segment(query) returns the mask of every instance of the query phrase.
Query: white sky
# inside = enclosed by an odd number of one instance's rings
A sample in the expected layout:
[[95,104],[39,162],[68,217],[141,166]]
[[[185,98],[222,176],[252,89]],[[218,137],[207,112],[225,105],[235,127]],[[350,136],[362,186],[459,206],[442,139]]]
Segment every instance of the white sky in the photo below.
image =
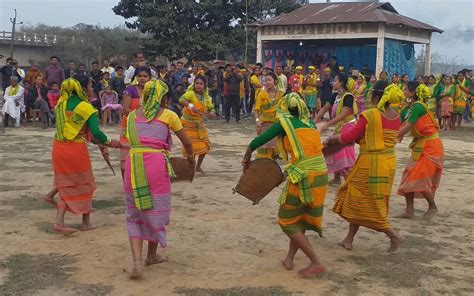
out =
[[[457,56],[467,64],[474,64],[474,0],[391,0],[391,4],[399,13],[437,27],[445,31],[443,34],[433,33],[432,52],[441,54],[446,57],[452,57]],[[59,26],[72,26],[78,23],[97,24],[104,26],[124,25],[124,18],[115,15],[111,9],[119,0],[0,0],[0,31],[11,31],[11,24],[9,19],[13,14],[13,9],[16,8],[18,12],[18,21],[22,21],[28,25],[34,25],[40,23]],[[313,0],[310,2],[326,2],[323,0]]]

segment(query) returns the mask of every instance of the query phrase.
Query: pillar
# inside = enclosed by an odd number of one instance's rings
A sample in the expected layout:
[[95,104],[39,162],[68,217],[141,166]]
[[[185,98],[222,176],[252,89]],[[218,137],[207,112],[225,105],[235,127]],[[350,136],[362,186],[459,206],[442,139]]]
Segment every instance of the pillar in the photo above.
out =
[[262,46],[263,48],[262,40],[261,35],[262,37],[262,28],[260,27],[258,27],[257,32],[257,44],[256,61],[257,63],[261,63],[262,61]]
[[377,39],[376,60],[376,67],[375,72],[377,78],[379,74],[383,69],[384,67],[384,52],[385,32],[385,24],[383,23],[379,23],[378,30]]
[[[431,75],[431,44],[430,42],[425,45],[424,62],[424,76]],[[431,37],[430,40],[431,42]]]

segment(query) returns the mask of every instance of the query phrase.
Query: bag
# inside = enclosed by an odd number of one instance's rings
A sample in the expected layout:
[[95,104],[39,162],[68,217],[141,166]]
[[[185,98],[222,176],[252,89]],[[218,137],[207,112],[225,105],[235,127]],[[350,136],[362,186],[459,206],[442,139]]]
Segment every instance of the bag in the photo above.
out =
[[233,194],[237,193],[252,201],[254,205],[257,204],[275,188],[281,184],[284,180],[284,176],[280,167],[274,160],[266,158],[260,158],[262,159],[257,159],[251,162],[248,168],[242,174],[239,181],[233,190]]

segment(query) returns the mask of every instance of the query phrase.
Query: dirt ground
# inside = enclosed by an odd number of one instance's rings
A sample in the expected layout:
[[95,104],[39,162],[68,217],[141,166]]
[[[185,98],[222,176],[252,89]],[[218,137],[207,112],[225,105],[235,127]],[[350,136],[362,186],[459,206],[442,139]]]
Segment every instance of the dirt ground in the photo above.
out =
[[[436,198],[440,211],[431,223],[419,219],[412,221],[392,218],[403,210],[405,200],[395,195],[391,198],[390,221],[405,240],[397,253],[391,255],[386,252],[389,242],[385,235],[366,229],[361,229],[350,252],[335,245],[346,233],[347,223],[330,211],[337,188],[332,187],[326,198],[324,218],[324,238],[311,234],[310,239],[328,270],[327,274],[312,280],[299,279],[295,273],[284,270],[278,261],[285,256],[288,240],[277,225],[277,198],[281,189],[277,189],[257,205],[231,192],[241,173],[240,162],[247,144],[255,132],[249,120],[239,125],[233,123],[226,125],[219,121],[208,124],[213,149],[205,160],[203,168],[207,173],[197,177],[193,183],[174,183],[173,188],[172,222],[168,230],[169,247],[166,253],[171,262],[145,268],[145,280],[135,282],[128,280],[126,272],[132,263],[126,229],[120,175],[114,176],[101,159],[99,151],[91,145],[90,152],[98,188],[95,195],[92,220],[99,229],[88,232],[81,232],[67,238],[50,231],[56,211],[41,201],[41,196],[50,189],[53,177],[50,158],[53,129],[45,131],[33,127],[11,128],[0,136],[2,159],[1,163],[0,206],[1,232],[0,249],[0,295],[257,295],[474,295],[474,246],[472,232],[474,228],[474,209],[472,200],[474,188],[474,126],[442,135],[446,153],[444,176]],[[394,189],[398,185],[403,167],[409,158],[408,148],[409,138],[397,147],[398,169]],[[305,266],[308,260],[299,252],[296,259],[296,270]],[[427,206],[424,201],[416,200],[416,207],[419,218]],[[118,125],[104,129],[111,136],[118,136]],[[66,221],[72,224],[80,224],[80,218],[68,215]],[[112,159],[118,172],[118,152],[112,152]],[[180,145],[176,143],[173,153],[178,154]]]

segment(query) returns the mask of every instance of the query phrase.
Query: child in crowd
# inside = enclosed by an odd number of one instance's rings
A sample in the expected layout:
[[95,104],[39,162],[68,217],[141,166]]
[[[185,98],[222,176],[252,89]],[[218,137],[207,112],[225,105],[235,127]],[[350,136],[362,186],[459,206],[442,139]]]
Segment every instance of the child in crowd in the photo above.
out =
[[113,90],[111,85],[107,85],[106,88],[99,93],[100,100],[102,107],[101,111],[103,112],[102,117],[102,125],[106,125],[108,120],[109,125],[114,123],[113,117],[114,113],[118,119],[122,117],[123,109],[122,105],[117,101],[119,101],[117,92]]
[[110,74],[108,72],[104,72],[103,74],[103,78],[104,79],[100,80],[101,90],[103,90],[108,86],[109,86],[111,82],[110,78]]
[[55,127],[55,112],[54,110],[59,99],[60,95],[60,88],[58,83],[54,82],[51,86],[51,88],[48,92],[47,96],[49,105],[51,111],[50,113],[53,127],[54,125]]

